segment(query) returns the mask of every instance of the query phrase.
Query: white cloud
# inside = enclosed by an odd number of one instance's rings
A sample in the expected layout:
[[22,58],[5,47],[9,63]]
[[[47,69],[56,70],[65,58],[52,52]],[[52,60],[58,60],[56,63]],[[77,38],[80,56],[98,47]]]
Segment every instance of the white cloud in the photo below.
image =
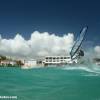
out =
[[16,57],[22,57],[33,58],[41,56],[52,55],[68,55],[73,44],[74,40],[74,35],[70,33],[68,33],[68,34],[61,37],[60,36],[56,36],[55,34],[50,35],[48,32],[41,33],[37,31],[36,31],[32,33],[30,38],[29,40],[25,40],[22,36],[18,34],[12,39],[2,39],[4,38],[0,37],[0,54],[3,55],[11,56]]

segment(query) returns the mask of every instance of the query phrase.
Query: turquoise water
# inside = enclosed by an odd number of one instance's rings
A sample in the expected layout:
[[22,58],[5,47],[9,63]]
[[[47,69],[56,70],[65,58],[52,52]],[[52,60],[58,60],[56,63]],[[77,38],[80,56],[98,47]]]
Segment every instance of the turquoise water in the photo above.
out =
[[17,96],[17,99],[20,100],[100,100],[100,77],[99,70],[98,66],[97,68],[95,67],[91,69],[86,67],[79,67],[81,66],[76,67],[72,67],[66,66],[67,67],[51,68],[39,68],[24,70],[26,69],[14,68],[0,68],[0,96]]

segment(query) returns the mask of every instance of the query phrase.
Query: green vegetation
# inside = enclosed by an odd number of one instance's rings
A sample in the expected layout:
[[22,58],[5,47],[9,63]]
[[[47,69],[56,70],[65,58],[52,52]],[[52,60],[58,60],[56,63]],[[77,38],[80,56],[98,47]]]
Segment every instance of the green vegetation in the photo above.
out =
[[[10,58],[8,58],[5,56],[0,55],[0,63],[0,67],[21,67],[23,64],[21,60],[13,60]],[[15,64],[11,64],[10,62],[15,62]],[[6,62],[8,61],[10,63],[5,63]],[[4,63],[1,63],[3,60]]]
[[7,60],[6,56],[4,56],[0,55],[0,61],[3,60]]
[[16,60],[16,65],[18,66],[20,66],[25,65],[20,61],[22,60]]

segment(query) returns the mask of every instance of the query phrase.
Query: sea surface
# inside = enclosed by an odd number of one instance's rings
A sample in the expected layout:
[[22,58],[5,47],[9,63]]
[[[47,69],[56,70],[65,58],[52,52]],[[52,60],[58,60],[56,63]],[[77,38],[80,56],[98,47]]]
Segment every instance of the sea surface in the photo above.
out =
[[[77,66],[66,66],[52,67],[54,66],[47,68],[37,68],[29,69],[11,68],[0,68],[0,96],[17,96],[17,100],[100,100],[100,66],[91,65],[85,66],[87,65],[79,65]],[[11,99],[9,100],[14,100],[15,99]],[[6,99],[8,100],[10,99]]]

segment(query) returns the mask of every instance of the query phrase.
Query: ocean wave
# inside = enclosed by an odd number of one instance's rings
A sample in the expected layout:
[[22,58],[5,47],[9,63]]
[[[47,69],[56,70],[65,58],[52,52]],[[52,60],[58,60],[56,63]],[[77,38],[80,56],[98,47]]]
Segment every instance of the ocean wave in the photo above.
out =
[[[84,71],[90,73],[94,73],[96,76],[97,74],[100,75],[100,67],[95,65],[89,65],[91,66],[87,65],[89,66],[81,65],[77,65],[79,66],[67,66],[61,69],[66,70],[77,70]],[[93,74],[89,75],[88,73],[88,76],[91,76]]]

